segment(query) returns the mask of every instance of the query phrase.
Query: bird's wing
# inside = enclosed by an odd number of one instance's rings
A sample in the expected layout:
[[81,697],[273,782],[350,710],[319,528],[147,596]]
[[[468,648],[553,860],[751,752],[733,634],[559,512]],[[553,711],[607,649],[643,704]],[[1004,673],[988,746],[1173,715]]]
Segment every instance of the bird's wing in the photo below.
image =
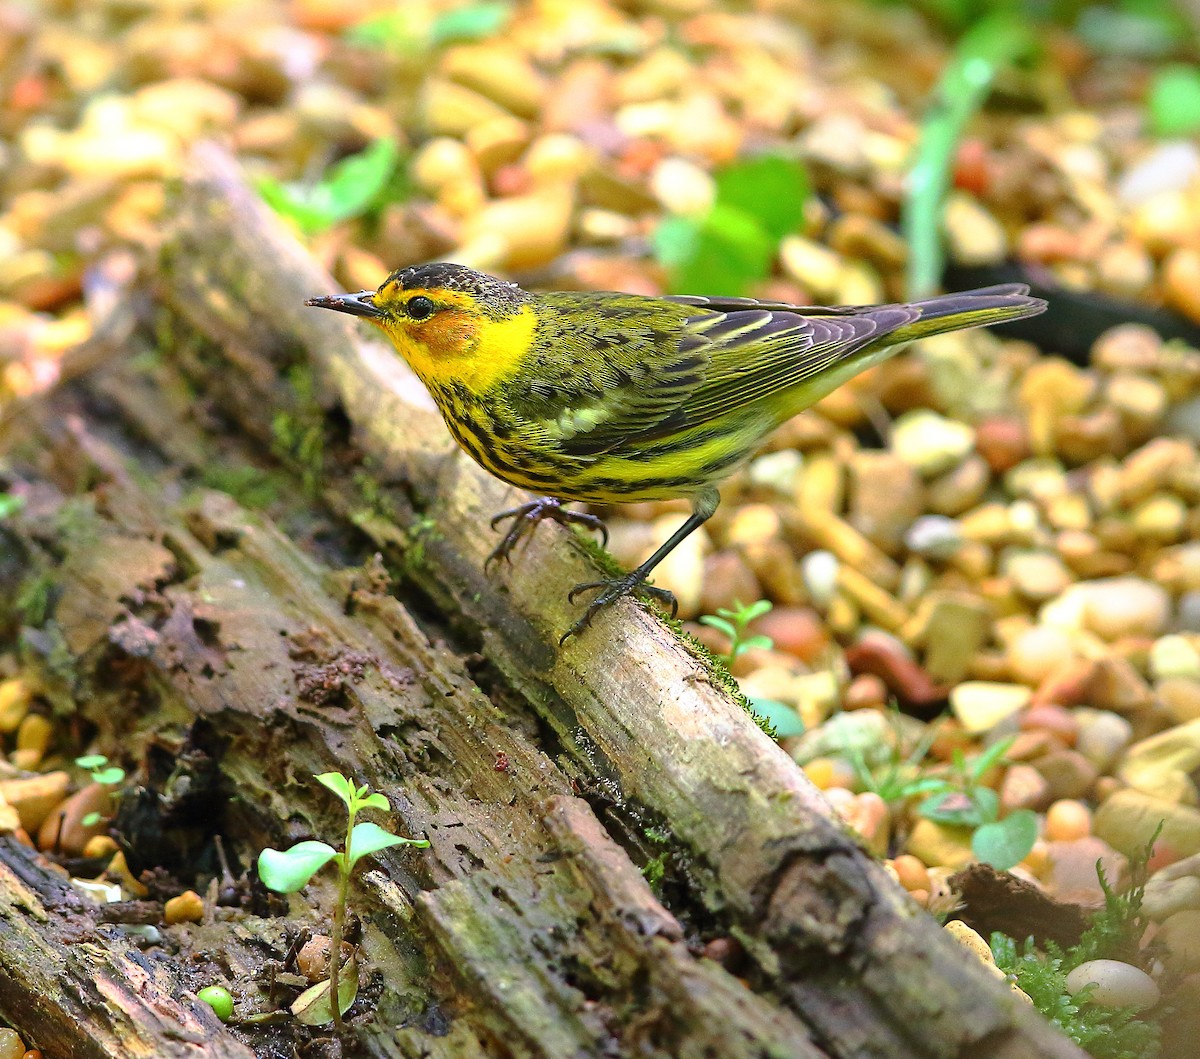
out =
[[698,426],[799,383],[919,315],[919,311],[897,306],[856,310],[799,307],[741,299],[662,298],[663,313],[647,312],[645,304],[630,303],[627,318],[609,320],[599,331],[582,324],[556,337],[558,354],[522,378],[508,395],[509,404],[524,422],[536,421],[545,435],[565,453],[580,456],[598,455],[632,441],[648,441]]

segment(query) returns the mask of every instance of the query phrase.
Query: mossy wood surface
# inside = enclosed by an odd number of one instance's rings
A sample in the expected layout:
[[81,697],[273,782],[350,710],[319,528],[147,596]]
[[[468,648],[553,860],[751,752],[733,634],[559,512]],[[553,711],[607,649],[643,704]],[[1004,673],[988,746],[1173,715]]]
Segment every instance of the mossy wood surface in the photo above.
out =
[[[90,370],[0,429],[0,454],[33,499],[1,528],[0,592],[54,703],[97,729],[99,747],[166,798],[202,764],[211,797],[196,848],[216,831],[244,866],[261,847],[338,834],[334,800],[310,776],[335,768],[388,794],[397,831],[430,838],[431,850],[390,850],[369,862],[356,887],[367,973],[351,1027],[365,1054],[383,1056],[615,1056],[1064,1057],[1081,1055],[907,902],[878,866],[835,824],[798,769],[664,623],[625,602],[560,651],[556,639],[575,617],[565,589],[596,574],[593,561],[571,532],[544,524],[508,567],[486,577],[490,515],[522,499],[457,453],[419,386],[390,352],[348,320],[303,307],[304,297],[333,289],[330,280],[260,207],[223,156],[208,150],[180,192],[160,249],[80,359]],[[98,1043],[106,1020],[51,999],[33,1013],[22,1001],[35,987],[5,955],[4,1015],[19,1025],[76,1017]],[[241,960],[256,930],[270,932],[272,919],[243,918],[232,946],[240,1013],[265,1008],[263,985]],[[211,1018],[187,1055],[244,1055],[232,1033],[262,1051],[265,1029],[218,1029]],[[0,913],[0,953],[29,930],[29,912],[16,900]],[[328,890],[315,886],[291,903],[293,917],[329,916]],[[172,1003],[194,1012],[194,976],[178,973]],[[725,966],[699,954],[711,939],[742,955]],[[148,1000],[140,1032],[166,1032],[162,1010]]]

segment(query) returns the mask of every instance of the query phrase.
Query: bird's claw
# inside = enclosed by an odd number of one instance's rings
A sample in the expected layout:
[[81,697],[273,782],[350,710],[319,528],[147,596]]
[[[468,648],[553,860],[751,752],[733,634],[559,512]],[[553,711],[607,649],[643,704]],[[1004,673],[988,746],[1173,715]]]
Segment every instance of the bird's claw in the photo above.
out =
[[672,619],[678,613],[678,603],[676,597],[668,590],[646,583],[643,577],[636,572],[621,577],[577,584],[568,595],[568,602],[573,604],[579,595],[589,591],[600,590],[583,614],[560,638],[559,645],[563,645],[569,638],[582,632],[600,610],[624,596],[637,592],[647,595],[670,608]]
[[608,531],[602,520],[597,516],[564,508],[560,500],[553,498],[538,498],[522,505],[499,513],[491,521],[491,526],[494,530],[499,523],[510,517],[513,521],[502,540],[485,561],[485,569],[489,569],[492,563],[500,560],[511,562],[510,555],[519,542],[544,519],[550,519],[562,525],[578,524],[601,533],[603,546],[608,544]]

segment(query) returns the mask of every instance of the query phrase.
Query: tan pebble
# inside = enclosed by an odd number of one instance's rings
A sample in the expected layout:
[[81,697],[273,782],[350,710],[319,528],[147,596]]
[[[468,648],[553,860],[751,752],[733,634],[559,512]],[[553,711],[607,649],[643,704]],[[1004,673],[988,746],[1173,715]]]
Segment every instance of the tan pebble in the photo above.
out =
[[[50,810],[38,831],[38,847],[44,851],[62,853],[66,855],[80,855],[89,839],[105,832],[107,825],[106,815],[113,809],[109,789],[98,783],[91,783]],[[82,821],[94,813],[98,813],[101,818],[87,825]]]
[[886,591],[851,566],[844,565],[837,571],[837,586],[869,617],[881,627],[890,631],[899,630],[908,620],[910,615],[907,609]]
[[952,684],[962,680],[978,657],[981,649],[987,641],[992,628],[993,610],[988,603],[968,593],[931,593],[924,598],[933,601],[927,622],[921,634],[921,641],[925,646],[924,665],[934,681],[946,684]]
[[1108,372],[1127,371],[1151,372],[1158,369],[1162,361],[1163,340],[1156,330],[1148,325],[1137,323],[1119,324],[1107,330],[1096,339],[1091,351],[1092,362],[1100,369]]
[[1006,759],[1013,762],[1030,762],[1053,751],[1064,749],[1064,745],[1053,733],[1043,730],[1018,731],[1005,755]]
[[1155,686],[1155,694],[1174,723],[1180,725],[1195,721],[1200,721],[1200,680],[1184,677],[1168,677],[1157,682]]
[[20,1059],[25,1053],[25,1045],[18,1033],[14,1030],[7,1028],[0,1028],[0,1059]]
[[895,553],[913,521],[923,513],[925,506],[924,490],[915,470],[891,453],[863,450],[854,455],[850,463],[850,502],[847,517],[849,522],[885,552]]
[[16,809],[0,801],[0,834],[6,834],[14,832],[20,828],[20,818]]
[[876,856],[881,856],[886,852],[889,834],[890,813],[886,803],[878,794],[868,791],[854,796],[854,800],[841,810],[842,819],[862,837],[868,849]]
[[17,730],[28,711],[32,695],[32,689],[28,682],[20,678],[12,678],[0,682],[0,732],[11,733]]
[[845,710],[876,708],[886,705],[889,694],[887,686],[881,678],[873,674],[863,673],[853,678],[843,694],[842,705]]
[[1053,672],[1059,669],[1076,655],[1072,637],[1062,629],[1052,626],[1037,625],[1026,630],[1009,643],[1006,650],[1007,659],[1013,676],[1021,682],[1035,687]]
[[943,219],[950,256],[958,264],[972,266],[996,264],[1005,258],[1008,248],[1006,230],[995,217],[972,197],[960,191],[954,191],[948,197],[944,207]]
[[984,964],[995,966],[995,959],[987,942],[979,933],[960,920],[954,920],[947,923],[944,928],[946,932]]
[[64,800],[70,783],[69,776],[65,771],[55,771],[23,779],[6,780],[0,781],[0,797],[19,813],[22,828],[31,833],[37,831],[50,812]]
[[801,510],[803,532],[817,548],[826,550],[885,590],[891,591],[900,581],[900,567],[864,536],[837,515],[819,510]]
[[36,752],[39,756],[44,755],[50,744],[53,737],[54,727],[50,719],[40,714],[29,714],[22,721],[17,731],[16,746],[18,750],[27,750]]
[[725,536],[726,543],[731,546],[743,546],[755,544],[763,540],[778,538],[781,534],[782,520],[775,508],[767,503],[746,504],[738,510],[729,524]]
[[1170,618],[1171,604],[1168,594],[1161,586],[1140,578],[1126,577],[1099,580],[1086,583],[1084,597],[1084,622],[1089,629],[1109,641],[1132,635],[1157,636],[1163,631]]
[[1048,781],[1031,765],[1017,763],[1010,766],[1006,771],[999,791],[1000,805],[1005,814],[1020,809],[1039,810],[1045,808],[1052,798]]
[[953,688],[950,697],[950,704],[955,716],[967,732],[977,734],[989,731],[1003,720],[1017,713],[1030,703],[1032,695],[1031,690],[1020,685],[974,681],[966,681]]
[[39,751],[29,749],[25,750],[14,750],[8,756],[9,763],[17,770],[26,771],[31,771],[40,766],[43,755]]
[[1079,752],[1069,749],[1053,750],[1031,762],[1047,781],[1053,799],[1079,798],[1087,794],[1100,774],[1095,765]]
[[1134,789],[1117,790],[1098,807],[1093,820],[1093,833],[1127,855],[1137,855],[1144,849],[1161,821],[1160,841],[1171,848],[1181,858],[1200,852],[1200,810],[1190,806],[1177,804]]
[[1163,384],[1156,379],[1132,372],[1123,371],[1112,374],[1105,387],[1105,399],[1109,406],[1117,410],[1124,424],[1138,440],[1144,440],[1160,423],[1168,406],[1168,396]]
[[1028,458],[1032,453],[1030,440],[1026,426],[1019,418],[993,417],[982,419],[976,430],[976,449],[994,473],[1004,473]]
[[1164,296],[1167,303],[1192,320],[1200,323],[1200,250],[1189,247],[1176,250],[1163,263],[1163,282]]
[[929,867],[959,868],[970,862],[974,857],[971,847],[972,828],[941,824],[921,817],[912,828],[906,846],[907,851]]
[[105,876],[121,883],[121,888],[139,899],[147,897],[149,893],[148,888],[139,880],[135,878],[129,868],[123,851],[118,850],[111,859],[105,872]]
[[817,298],[831,298],[835,293],[843,266],[841,258],[833,251],[815,241],[796,235],[789,235],[784,238],[779,249],[779,259],[786,275],[797,281]]
[[1007,556],[1001,571],[1012,580],[1014,586],[1023,597],[1035,602],[1042,602],[1060,595],[1074,581],[1071,573],[1056,555],[1046,552],[1016,552]]
[[1173,494],[1155,494],[1138,504],[1131,516],[1131,527],[1140,538],[1160,544],[1172,544],[1179,540],[1186,531],[1188,507],[1181,498]]
[[488,264],[513,270],[539,266],[555,258],[566,244],[574,202],[573,193],[568,189],[548,188],[529,195],[519,195],[489,203],[477,214],[466,221],[463,231],[464,245],[457,254],[460,261],[467,256],[467,249],[473,247],[484,258],[493,258]]
[[189,890],[167,900],[164,907],[164,919],[168,926],[187,922],[199,922],[203,919],[204,911],[204,901],[195,891]]
[[1129,661],[1114,654],[1096,660],[1091,666],[1091,671],[1083,690],[1083,697],[1077,700],[1078,704],[1086,703],[1100,709],[1110,710],[1123,715],[1133,717],[1143,714],[1151,707],[1153,700],[1151,689],[1138,671]]
[[1200,767],[1200,718],[1185,724],[1179,725],[1140,741],[1128,748],[1118,772],[1119,778],[1132,787],[1147,794],[1173,801],[1196,802],[1196,789],[1190,775]]
[[733,550],[725,550],[707,556],[704,561],[703,587],[700,606],[701,613],[715,614],[719,608],[733,608],[736,603],[746,604],[762,597],[762,591],[759,582],[741,554]]
[[425,80],[420,103],[420,110],[424,125],[431,133],[457,137],[465,136],[474,126],[501,118],[511,117],[508,111],[474,90],[452,82],[437,78]]
[[549,85],[525,54],[515,47],[501,42],[488,42],[480,44],[461,45],[448,50],[442,57],[441,72],[454,81],[469,88],[520,117],[534,118],[540,110]]
[[844,788],[856,781],[856,775],[853,767],[840,758],[818,757],[807,762],[802,768],[807,777],[818,789],[825,790],[836,788]]
[[1104,290],[1121,297],[1135,299],[1144,297],[1155,280],[1155,263],[1144,248],[1134,241],[1128,240],[1110,246],[1103,252],[1097,264],[1098,285]]
[[83,857],[91,859],[98,859],[111,856],[116,853],[119,847],[113,838],[108,835],[97,835],[90,839],[84,848]]
[[1173,970],[1180,973],[1188,973],[1200,971],[1200,910],[1184,910],[1171,915],[1163,924],[1158,937],[1165,945],[1169,953],[1168,962]]
[[1070,841],[1090,835],[1091,825],[1091,812],[1083,802],[1072,799],[1061,799],[1048,806],[1043,834],[1047,841]]
[[948,516],[957,516],[976,505],[983,499],[991,480],[990,468],[981,456],[973,455],[966,458],[959,466],[929,482],[924,492],[929,511]]
[[1076,748],[1087,757],[1103,772],[1108,772],[1117,761],[1132,738],[1132,726],[1128,720],[1114,713],[1104,710],[1076,709],[1075,714],[1080,726]]
[[1050,865],[1046,840],[1038,838],[1029,852],[1021,863],[1036,879],[1043,879],[1049,871]]

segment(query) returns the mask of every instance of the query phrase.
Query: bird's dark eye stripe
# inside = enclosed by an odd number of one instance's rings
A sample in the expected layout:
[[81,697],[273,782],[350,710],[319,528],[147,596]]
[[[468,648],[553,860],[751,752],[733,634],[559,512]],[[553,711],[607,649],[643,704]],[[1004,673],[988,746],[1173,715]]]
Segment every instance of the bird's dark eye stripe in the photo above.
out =
[[435,306],[432,300],[424,296],[416,296],[408,301],[405,306],[407,314],[414,320],[422,320],[426,319],[434,313]]

